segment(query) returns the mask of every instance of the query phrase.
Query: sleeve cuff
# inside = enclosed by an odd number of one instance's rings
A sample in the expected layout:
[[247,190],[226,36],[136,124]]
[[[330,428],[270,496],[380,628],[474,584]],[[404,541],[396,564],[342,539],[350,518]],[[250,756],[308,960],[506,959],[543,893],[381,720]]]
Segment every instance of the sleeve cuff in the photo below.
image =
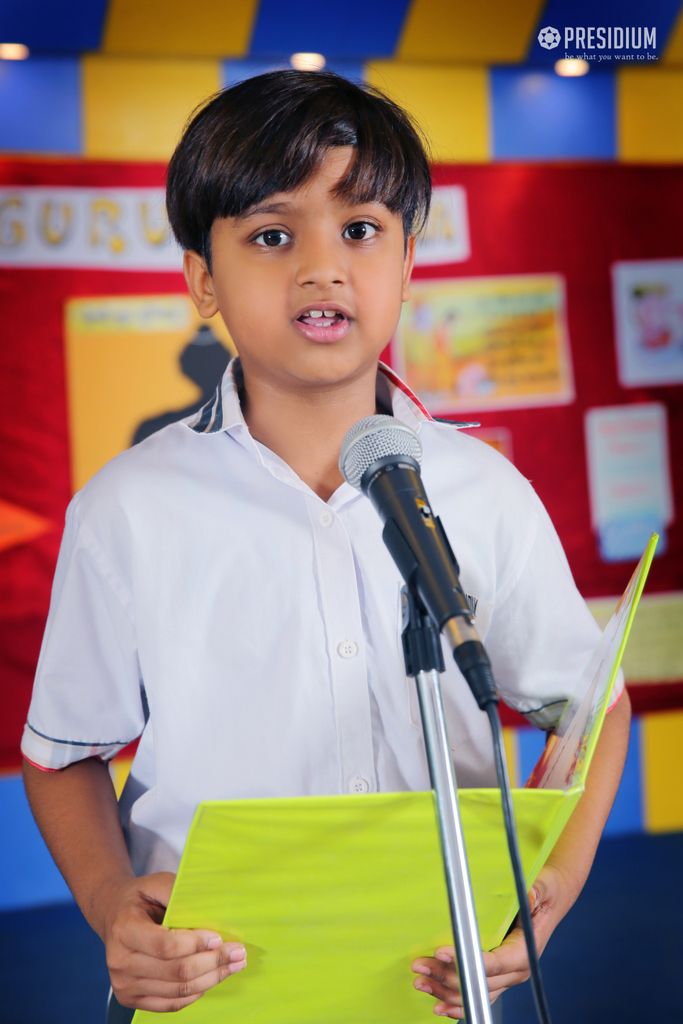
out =
[[69,741],[49,737],[37,731],[26,723],[21,744],[21,752],[24,758],[35,767],[48,772],[58,771],[78,761],[93,757],[97,757],[106,763],[133,740],[118,741],[107,743]]

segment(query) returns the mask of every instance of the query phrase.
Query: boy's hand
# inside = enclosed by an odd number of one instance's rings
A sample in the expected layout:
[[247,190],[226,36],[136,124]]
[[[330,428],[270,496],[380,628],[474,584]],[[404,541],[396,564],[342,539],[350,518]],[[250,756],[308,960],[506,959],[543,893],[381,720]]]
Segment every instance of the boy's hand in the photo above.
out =
[[[414,987],[439,999],[433,1008],[435,1014],[461,1019],[465,1016],[455,963],[454,947],[444,946],[436,949],[434,957],[425,957],[415,960],[411,966],[412,971],[420,976],[414,980]],[[506,989],[523,982],[529,978],[528,958],[522,927],[516,923],[499,947],[489,952],[483,952],[483,962],[487,978],[490,1001],[494,1002]],[[562,914],[558,913],[558,898],[561,891],[560,877],[555,869],[547,865],[541,871],[528,896],[531,909],[533,926],[537,949],[541,953]]]
[[218,933],[209,930],[167,929],[161,923],[176,877],[168,871],[129,880],[116,889],[108,903],[104,926],[106,957],[114,993],[123,1006],[158,1012],[176,1011],[198,1000],[206,991],[246,966],[246,950],[240,943],[224,942]]

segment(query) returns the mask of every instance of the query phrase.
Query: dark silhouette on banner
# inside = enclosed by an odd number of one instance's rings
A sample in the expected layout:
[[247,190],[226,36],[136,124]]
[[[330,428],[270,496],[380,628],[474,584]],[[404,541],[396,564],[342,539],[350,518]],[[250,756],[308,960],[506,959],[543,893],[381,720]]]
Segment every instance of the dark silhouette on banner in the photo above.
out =
[[157,431],[198,411],[213,394],[228,364],[232,354],[220,340],[216,338],[209,325],[202,325],[182,352],[179,360],[182,373],[199,386],[202,392],[201,397],[191,405],[178,410],[172,410],[142,422],[135,432],[132,443],[135,445]]

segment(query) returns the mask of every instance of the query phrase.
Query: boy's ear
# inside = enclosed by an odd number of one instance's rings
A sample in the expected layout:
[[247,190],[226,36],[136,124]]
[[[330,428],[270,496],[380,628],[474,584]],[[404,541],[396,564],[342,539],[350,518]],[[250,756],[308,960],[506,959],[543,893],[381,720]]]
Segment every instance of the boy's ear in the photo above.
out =
[[415,260],[416,238],[414,234],[407,236],[406,245],[406,252],[404,260],[403,285],[402,301],[405,302],[410,298],[409,284]]
[[218,306],[214,292],[212,279],[205,260],[195,251],[190,250],[184,252],[183,261],[183,269],[185,278],[190,295],[201,317],[208,319],[215,315],[218,311]]

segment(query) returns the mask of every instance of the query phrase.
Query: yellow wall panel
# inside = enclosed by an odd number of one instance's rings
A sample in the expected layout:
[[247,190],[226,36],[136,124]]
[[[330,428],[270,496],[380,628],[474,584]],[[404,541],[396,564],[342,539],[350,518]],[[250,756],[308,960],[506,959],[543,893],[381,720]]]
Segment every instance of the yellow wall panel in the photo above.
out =
[[660,68],[649,69],[623,69],[617,75],[619,154],[621,160],[637,162],[683,162],[683,70]]
[[103,158],[168,160],[189,115],[200,102],[220,88],[220,62],[209,60],[166,60],[89,56],[83,59],[84,150],[85,156]]
[[683,711],[644,715],[642,721],[642,769],[644,778],[645,828],[651,832],[663,832],[683,829]]
[[[625,651],[622,664],[627,682],[632,683],[673,682],[683,679],[683,591],[659,594],[644,594],[640,601]],[[586,602],[603,631],[618,603],[618,597],[591,599]]]
[[366,81],[383,91],[412,114],[426,133],[431,145],[433,158],[438,162],[481,162],[489,160],[489,119],[488,74],[487,69],[476,67],[449,67],[422,65],[408,65],[393,61],[372,63],[366,67]]
[[683,63],[683,8],[670,35],[663,58],[663,63]]
[[514,62],[522,60],[526,54],[543,5],[541,0],[479,0],[475,3],[470,0],[412,0],[397,52],[399,58],[405,60],[483,62]]
[[247,53],[259,0],[203,0],[198,7],[189,6],[182,0],[110,0],[104,34],[103,51],[110,54],[179,57],[241,57]]
[[124,757],[119,756],[109,763],[109,770],[114,786],[117,798],[120,798],[132,766],[133,758],[128,756]]
[[518,745],[518,733],[516,728],[512,727],[503,727],[503,733],[510,783],[512,788],[519,788],[521,784],[520,779],[520,763]]

